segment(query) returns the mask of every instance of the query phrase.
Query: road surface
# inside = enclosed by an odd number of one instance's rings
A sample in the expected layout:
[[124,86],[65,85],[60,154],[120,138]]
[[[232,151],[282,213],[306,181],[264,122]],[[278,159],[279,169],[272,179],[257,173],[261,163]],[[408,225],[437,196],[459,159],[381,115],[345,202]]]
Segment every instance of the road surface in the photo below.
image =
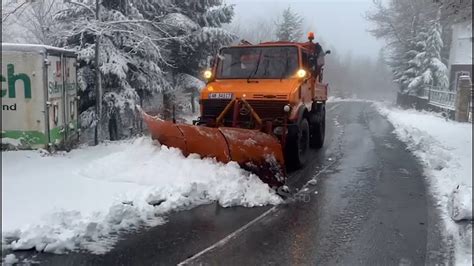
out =
[[[441,263],[448,259],[442,247],[446,246],[438,226],[439,218],[432,199],[428,193],[421,165],[392,132],[394,128],[367,102],[335,102],[327,105],[327,139],[323,149],[311,152],[311,160],[306,167],[290,174],[290,187],[295,194],[284,204],[274,207],[270,206],[255,208],[223,208],[213,204],[199,207],[192,210],[170,214],[166,224],[138,232],[127,233],[111,252],[104,255],[93,255],[85,253],[74,253],[66,255],[36,254],[31,251],[16,253],[18,257],[27,257],[46,265],[193,265],[417,265]],[[307,184],[313,177],[317,180],[317,184]]]

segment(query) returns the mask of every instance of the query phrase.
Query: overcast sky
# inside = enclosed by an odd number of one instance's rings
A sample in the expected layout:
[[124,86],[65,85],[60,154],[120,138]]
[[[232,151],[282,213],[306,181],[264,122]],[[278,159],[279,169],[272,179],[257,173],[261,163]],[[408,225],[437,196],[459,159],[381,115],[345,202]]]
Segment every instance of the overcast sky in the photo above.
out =
[[383,42],[375,39],[366,31],[372,25],[363,18],[366,11],[372,8],[372,0],[269,0],[225,0],[229,4],[235,4],[235,16],[240,21],[249,21],[258,16],[266,16],[270,18],[276,18],[283,10],[289,6],[295,11],[302,15],[306,21],[310,24],[316,33],[316,38],[320,35],[328,45],[335,48],[338,53],[346,53],[352,50],[353,56],[369,56],[373,58],[377,56],[378,52],[383,46]]

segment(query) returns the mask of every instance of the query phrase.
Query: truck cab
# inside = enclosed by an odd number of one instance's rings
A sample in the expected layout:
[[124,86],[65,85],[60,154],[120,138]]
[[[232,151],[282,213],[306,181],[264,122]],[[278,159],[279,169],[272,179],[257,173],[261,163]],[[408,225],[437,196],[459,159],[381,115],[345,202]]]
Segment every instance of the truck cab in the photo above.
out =
[[206,87],[202,90],[200,99],[201,115],[196,124],[214,127],[234,127],[250,129],[258,129],[279,139],[285,152],[285,160],[296,167],[302,166],[306,160],[308,146],[320,148],[324,141],[325,119],[325,104],[328,93],[328,85],[322,83],[322,66],[320,58],[316,55],[317,45],[310,39],[307,43],[287,42],[266,42],[255,45],[247,44],[225,47],[221,49],[213,62],[212,67],[204,73],[207,83]]

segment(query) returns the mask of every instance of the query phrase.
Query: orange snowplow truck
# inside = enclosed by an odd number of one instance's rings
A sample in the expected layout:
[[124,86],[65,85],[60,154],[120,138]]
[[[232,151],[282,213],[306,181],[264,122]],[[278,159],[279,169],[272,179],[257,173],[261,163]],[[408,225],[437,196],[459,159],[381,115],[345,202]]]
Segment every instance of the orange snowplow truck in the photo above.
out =
[[243,168],[256,174],[269,185],[278,187],[286,183],[286,168],[297,168],[303,166],[307,160],[309,148],[319,148],[323,145],[325,134],[325,104],[328,94],[328,85],[322,83],[322,67],[324,63],[324,57],[329,51],[324,52],[318,44],[312,42],[312,34],[309,34],[309,41],[304,43],[292,42],[267,42],[254,45],[247,42],[240,45],[222,48],[211,64],[212,68],[204,72],[207,83],[200,96],[200,117],[192,125],[172,123],[143,113],[144,120],[147,124],[152,137],[164,145],[181,149],[185,155],[195,153],[205,157],[212,157],[221,162],[235,161]]

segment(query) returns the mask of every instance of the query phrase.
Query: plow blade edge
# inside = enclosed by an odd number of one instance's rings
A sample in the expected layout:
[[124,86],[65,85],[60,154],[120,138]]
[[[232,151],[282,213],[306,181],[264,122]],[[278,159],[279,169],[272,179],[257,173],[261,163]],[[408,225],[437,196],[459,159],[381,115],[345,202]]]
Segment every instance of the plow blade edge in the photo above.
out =
[[254,173],[271,186],[280,186],[284,184],[286,177],[282,147],[278,140],[274,137],[256,130],[223,127],[217,128],[190,125],[186,124],[177,124],[154,117],[142,112],[143,119],[147,125],[153,139],[157,140],[164,146],[179,148],[185,156],[193,153],[198,154],[202,157],[216,158],[217,161],[225,163],[232,161],[236,162],[243,168]]

